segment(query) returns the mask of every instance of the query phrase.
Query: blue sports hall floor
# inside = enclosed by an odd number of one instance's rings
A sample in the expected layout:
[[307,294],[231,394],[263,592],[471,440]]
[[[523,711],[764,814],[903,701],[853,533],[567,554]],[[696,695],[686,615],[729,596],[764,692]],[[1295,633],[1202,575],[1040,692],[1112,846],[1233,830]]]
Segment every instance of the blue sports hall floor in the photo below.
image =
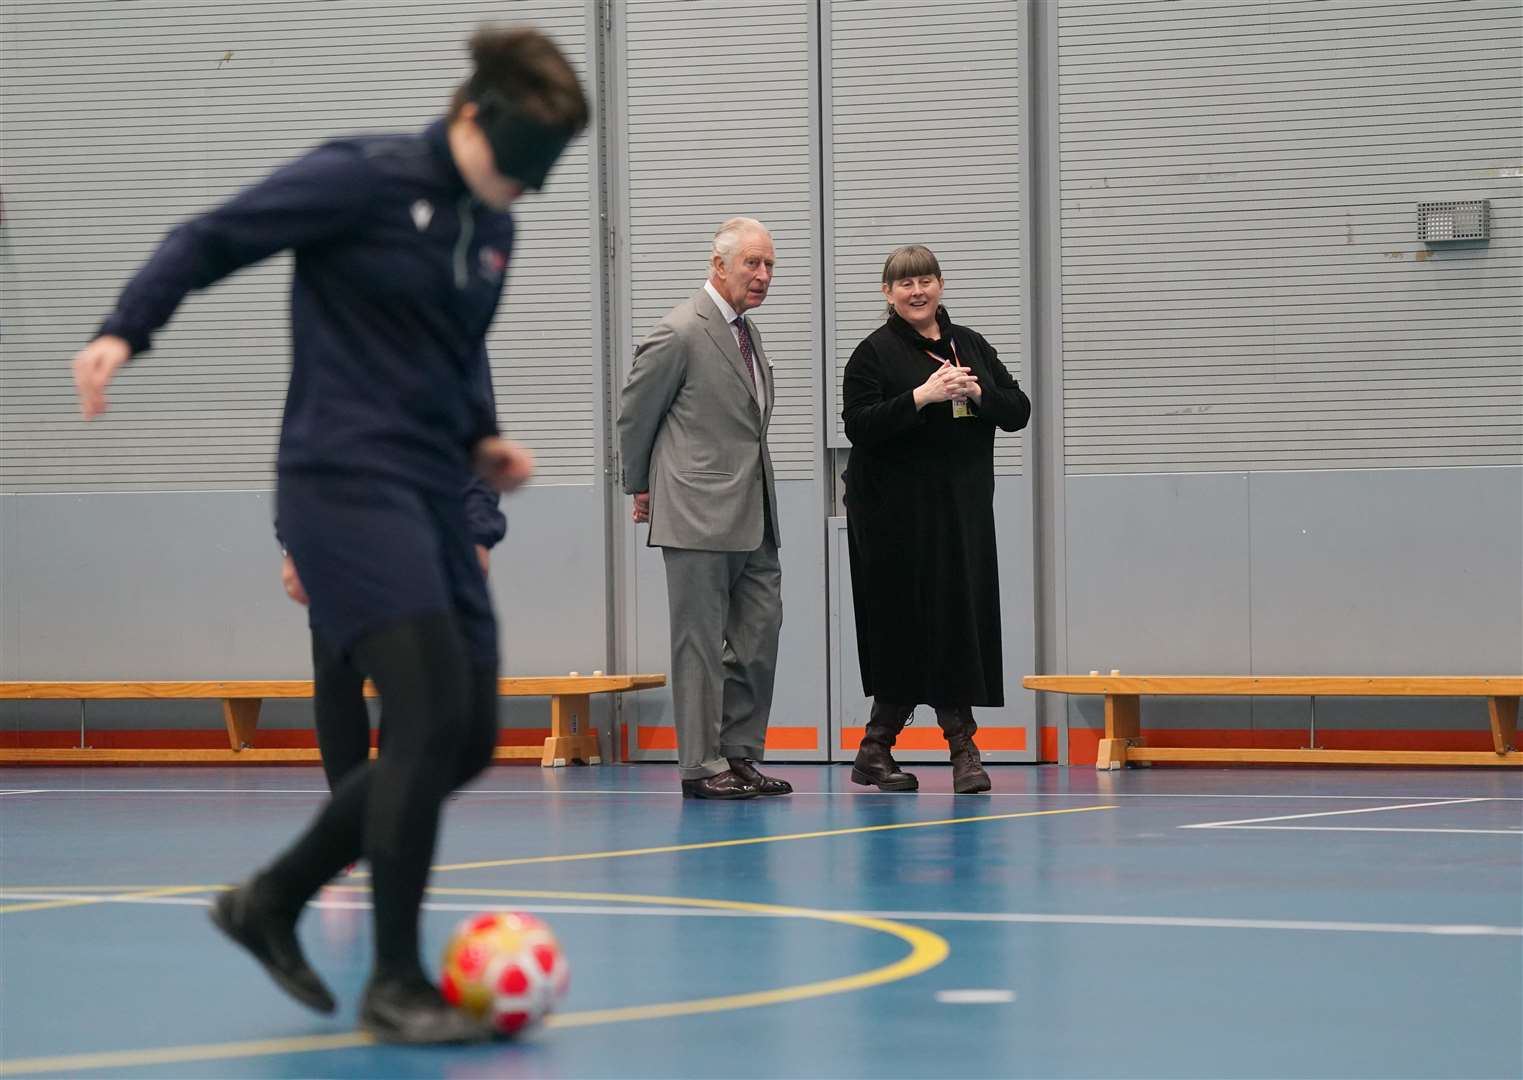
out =
[[242,1077],[1516,1077],[1523,1075],[1523,780],[1515,770],[1151,769],[1101,774],[1090,768],[995,766],[992,796],[951,796],[946,766],[919,766],[919,795],[887,795],[851,786],[845,766],[773,766],[798,789],[791,798],[722,803],[681,800],[672,767],[495,768],[449,804],[423,924],[430,959],[465,914],[502,907],[543,913],[572,960],[572,989],[552,1022],[523,1040],[456,1049],[374,1046],[353,1027],[371,946],[363,875],[327,888],[300,925],[311,959],[344,1002],[337,1017],[317,1017],[289,1000],[208,925],[207,900],[285,843],[319,806],[324,784],[316,768],[6,769],[0,778],[0,1074],[25,1076]]

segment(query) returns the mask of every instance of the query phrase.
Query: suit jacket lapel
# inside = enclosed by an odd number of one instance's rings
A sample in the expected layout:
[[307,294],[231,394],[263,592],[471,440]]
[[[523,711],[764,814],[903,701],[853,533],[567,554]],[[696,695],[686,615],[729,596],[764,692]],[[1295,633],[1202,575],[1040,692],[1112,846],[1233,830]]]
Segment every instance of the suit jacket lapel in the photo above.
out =
[[711,339],[729,361],[732,368],[741,380],[749,397],[754,402],[756,398],[754,383],[747,371],[733,331],[724,321],[722,315],[706,290],[700,289],[695,297],[695,310],[704,321],[706,330]]
[[763,418],[765,422],[770,419],[775,401],[774,369],[766,357],[758,335],[751,321],[747,318],[747,325],[750,330],[757,368],[760,375],[766,404]]

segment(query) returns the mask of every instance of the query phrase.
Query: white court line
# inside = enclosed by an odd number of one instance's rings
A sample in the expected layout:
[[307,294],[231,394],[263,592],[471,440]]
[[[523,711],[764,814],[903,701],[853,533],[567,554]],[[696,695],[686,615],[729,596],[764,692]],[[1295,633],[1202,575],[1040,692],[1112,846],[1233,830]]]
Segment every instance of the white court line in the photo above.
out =
[[[1508,829],[1417,828],[1381,827],[1313,826],[1238,825],[1212,827],[1235,831],[1283,831],[1397,833],[1487,834],[1506,835],[1517,837],[1523,836],[1523,827]],[[1182,828],[1195,828],[1204,826],[1182,826]]]
[[1260,823],[1378,812],[1416,808],[1491,801],[1482,797],[1474,797],[1359,808],[1269,817],[1201,823],[1179,826],[1183,829],[1197,829],[1241,827]]
[[[1115,926],[1140,926],[1162,928],[1333,932],[1453,936],[1490,936],[1523,938],[1523,927],[1492,925],[1360,922],[1320,920],[1274,920],[1233,918],[1004,912],[872,911],[845,911],[847,915],[913,922],[935,922]],[[636,917],[730,918],[773,918],[774,914],[743,911],[611,905],[550,904],[514,900],[513,907],[540,914]],[[89,897],[94,902],[150,905],[207,906],[211,900],[184,896],[148,897],[125,894],[109,897]],[[367,899],[339,899],[328,893],[308,905],[317,909],[367,911],[371,907]],[[79,893],[15,892],[0,890],[0,900],[43,901],[79,899]],[[428,901],[423,904],[425,910],[440,912],[478,912],[486,901]]]
[[1016,996],[1014,990],[1003,989],[962,989],[958,990],[944,990],[936,993],[935,1001],[945,1004],[1003,1004],[1013,1002]]
[[[1055,798],[1104,799],[1123,798],[1253,800],[1333,800],[1378,801],[1413,798],[1452,801],[1523,801],[1523,796],[1503,796],[1469,797],[1388,793],[1367,795],[1331,794],[1247,794],[1144,792],[1044,792],[994,791],[987,798]],[[48,788],[0,793],[19,794],[120,794],[310,795],[327,796],[327,788],[294,789],[196,788]],[[467,789],[454,793],[459,796],[594,797],[631,795],[670,798],[680,798],[679,789]],[[796,791],[795,796],[874,798],[902,801],[905,794],[873,791]],[[953,797],[951,792],[920,791],[919,796]]]

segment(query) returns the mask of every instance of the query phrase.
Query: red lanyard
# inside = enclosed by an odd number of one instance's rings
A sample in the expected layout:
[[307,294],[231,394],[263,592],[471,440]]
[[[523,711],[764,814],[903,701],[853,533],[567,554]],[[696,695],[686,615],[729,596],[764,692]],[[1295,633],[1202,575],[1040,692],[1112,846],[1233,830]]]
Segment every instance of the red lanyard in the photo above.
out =
[[955,343],[955,339],[949,336],[948,341],[953,354],[952,360],[948,360],[929,350],[924,350],[927,356],[944,366],[961,366],[958,359]]
[[[924,350],[927,356],[944,366],[954,366],[961,367],[957,353],[954,339],[949,335],[948,340],[953,356],[951,361],[928,350]],[[967,398],[960,396],[951,399],[952,413],[953,418],[967,418],[973,415],[969,407]]]

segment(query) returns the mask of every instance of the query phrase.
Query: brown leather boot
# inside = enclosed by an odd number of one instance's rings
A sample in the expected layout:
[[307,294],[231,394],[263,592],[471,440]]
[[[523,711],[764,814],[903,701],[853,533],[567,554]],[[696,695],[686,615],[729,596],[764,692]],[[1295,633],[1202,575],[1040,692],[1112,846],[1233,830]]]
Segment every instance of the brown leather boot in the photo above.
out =
[[902,771],[891,755],[891,750],[899,734],[913,713],[914,706],[887,705],[874,699],[871,715],[853,765],[851,778],[854,783],[865,786],[877,786],[881,791],[898,792],[912,792],[918,790],[918,780],[914,775]]
[[992,786],[991,780],[982,765],[979,751],[973,740],[977,727],[970,707],[941,707],[936,709],[937,720],[948,742],[953,772],[953,789],[956,794],[986,793]]

